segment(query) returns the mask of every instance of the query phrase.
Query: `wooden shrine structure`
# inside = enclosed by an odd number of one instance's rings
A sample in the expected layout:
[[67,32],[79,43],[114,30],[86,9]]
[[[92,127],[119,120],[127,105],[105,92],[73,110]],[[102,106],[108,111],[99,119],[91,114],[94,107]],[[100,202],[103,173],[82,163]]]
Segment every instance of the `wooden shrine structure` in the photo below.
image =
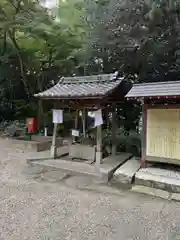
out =
[[142,105],[142,154],[141,158],[142,162],[142,167],[145,167],[147,162],[157,162],[180,165],[180,81],[175,81],[171,82],[159,82],[153,83],[135,84],[125,97],[129,100],[133,100],[140,101]]
[[[75,110],[80,110],[83,114],[85,109],[92,111],[105,108],[111,105],[112,113],[113,128],[112,131],[113,139],[112,154],[116,155],[116,126],[115,117],[116,111],[115,111],[117,103],[122,103],[126,94],[132,88],[132,83],[126,82],[124,78],[120,77],[117,72],[114,74],[107,74],[90,76],[72,77],[62,77],[56,85],[45,91],[39,93],[34,96],[45,101],[53,101],[55,109],[71,108]],[[102,127],[100,124],[97,128],[97,142],[95,148],[95,158],[96,164],[100,164],[102,160]],[[56,156],[56,140],[57,124],[54,124],[54,130],[51,150],[51,154],[54,159]],[[87,150],[83,147],[85,153]],[[83,124],[83,128],[85,128],[85,124]],[[91,150],[89,154],[93,154]]]

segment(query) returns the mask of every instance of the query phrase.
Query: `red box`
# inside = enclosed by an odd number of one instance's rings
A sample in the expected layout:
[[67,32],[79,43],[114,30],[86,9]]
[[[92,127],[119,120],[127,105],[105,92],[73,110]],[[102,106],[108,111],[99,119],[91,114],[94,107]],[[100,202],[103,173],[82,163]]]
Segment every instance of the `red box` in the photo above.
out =
[[28,133],[36,133],[37,131],[37,119],[35,118],[28,118],[27,121],[27,125]]

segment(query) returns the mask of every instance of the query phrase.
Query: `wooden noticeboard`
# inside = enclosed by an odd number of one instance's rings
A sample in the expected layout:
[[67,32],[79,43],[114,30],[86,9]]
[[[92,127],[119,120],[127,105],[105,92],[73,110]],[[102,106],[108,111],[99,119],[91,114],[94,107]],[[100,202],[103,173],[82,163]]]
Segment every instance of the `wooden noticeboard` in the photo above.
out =
[[148,109],[147,112],[147,125],[146,146],[146,155],[149,156],[155,157],[166,158],[176,159],[180,160],[180,109]]

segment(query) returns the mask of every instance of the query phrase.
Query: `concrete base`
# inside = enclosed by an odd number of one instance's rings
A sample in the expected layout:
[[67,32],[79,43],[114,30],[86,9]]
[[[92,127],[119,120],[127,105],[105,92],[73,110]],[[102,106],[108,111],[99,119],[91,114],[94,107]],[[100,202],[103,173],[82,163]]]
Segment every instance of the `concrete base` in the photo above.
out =
[[69,147],[69,157],[73,159],[78,159],[84,161],[84,160],[92,162],[96,161],[95,160],[95,154],[96,150],[94,146],[84,145],[86,144],[82,145],[84,144],[79,144],[75,143],[77,144],[70,144]]
[[52,169],[57,169],[66,171],[69,173],[88,175],[89,175],[100,178],[103,182],[108,182],[111,178],[113,174],[117,169],[122,164],[131,157],[131,154],[125,153],[121,153],[117,156],[113,157],[114,156],[110,156],[107,158],[103,159],[103,163],[100,166],[99,170],[97,172],[97,168],[95,164],[89,164],[82,162],[78,162],[72,161],[67,157],[66,159],[65,157],[57,159],[51,159],[45,160],[41,159],[40,161],[36,160],[28,162],[32,164],[33,165],[37,165],[44,166],[48,167]]
[[[36,136],[32,136],[31,141],[30,139],[29,141],[27,136],[25,137],[7,138],[12,144],[13,148],[14,148],[17,150],[32,152],[40,152],[44,151],[49,150],[52,144],[52,137]],[[62,146],[62,138],[57,138],[57,145],[58,147]]]
[[144,186],[156,188],[157,189],[166,190],[173,193],[180,193],[180,173],[175,171],[162,169],[158,168],[147,168],[145,169],[141,169],[136,173],[135,178],[135,184]]
[[95,156],[96,154],[96,159],[95,157],[96,160],[95,161],[97,162],[95,163],[97,168],[101,168],[100,167],[102,163],[102,152],[96,152]]
[[130,159],[117,169],[113,176],[113,179],[111,179],[117,183],[124,184],[131,184],[134,177],[136,173],[140,168],[140,160],[133,158]]
[[[36,152],[31,153],[29,157],[27,159],[27,163],[30,164],[35,161],[53,160],[54,158],[51,157],[51,152],[48,150],[49,151],[39,152],[38,153]],[[64,145],[64,146],[57,148],[57,158],[60,158],[68,155],[68,149],[69,149],[67,145]]]
[[57,156],[57,147],[55,146],[51,146],[51,151],[50,149],[51,156],[52,158],[56,158]]

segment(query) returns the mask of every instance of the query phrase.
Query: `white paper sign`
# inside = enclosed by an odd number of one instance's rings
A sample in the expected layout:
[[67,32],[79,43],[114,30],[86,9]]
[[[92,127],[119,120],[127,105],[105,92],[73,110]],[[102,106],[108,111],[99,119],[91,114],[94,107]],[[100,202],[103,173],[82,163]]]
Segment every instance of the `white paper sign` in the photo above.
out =
[[94,112],[95,116],[95,122],[94,126],[97,127],[95,126],[99,126],[103,124],[102,114],[102,110],[100,109],[98,109],[98,110]]
[[59,109],[53,109],[53,123],[63,123],[63,110]]
[[72,136],[79,137],[79,131],[74,129],[72,129]]

